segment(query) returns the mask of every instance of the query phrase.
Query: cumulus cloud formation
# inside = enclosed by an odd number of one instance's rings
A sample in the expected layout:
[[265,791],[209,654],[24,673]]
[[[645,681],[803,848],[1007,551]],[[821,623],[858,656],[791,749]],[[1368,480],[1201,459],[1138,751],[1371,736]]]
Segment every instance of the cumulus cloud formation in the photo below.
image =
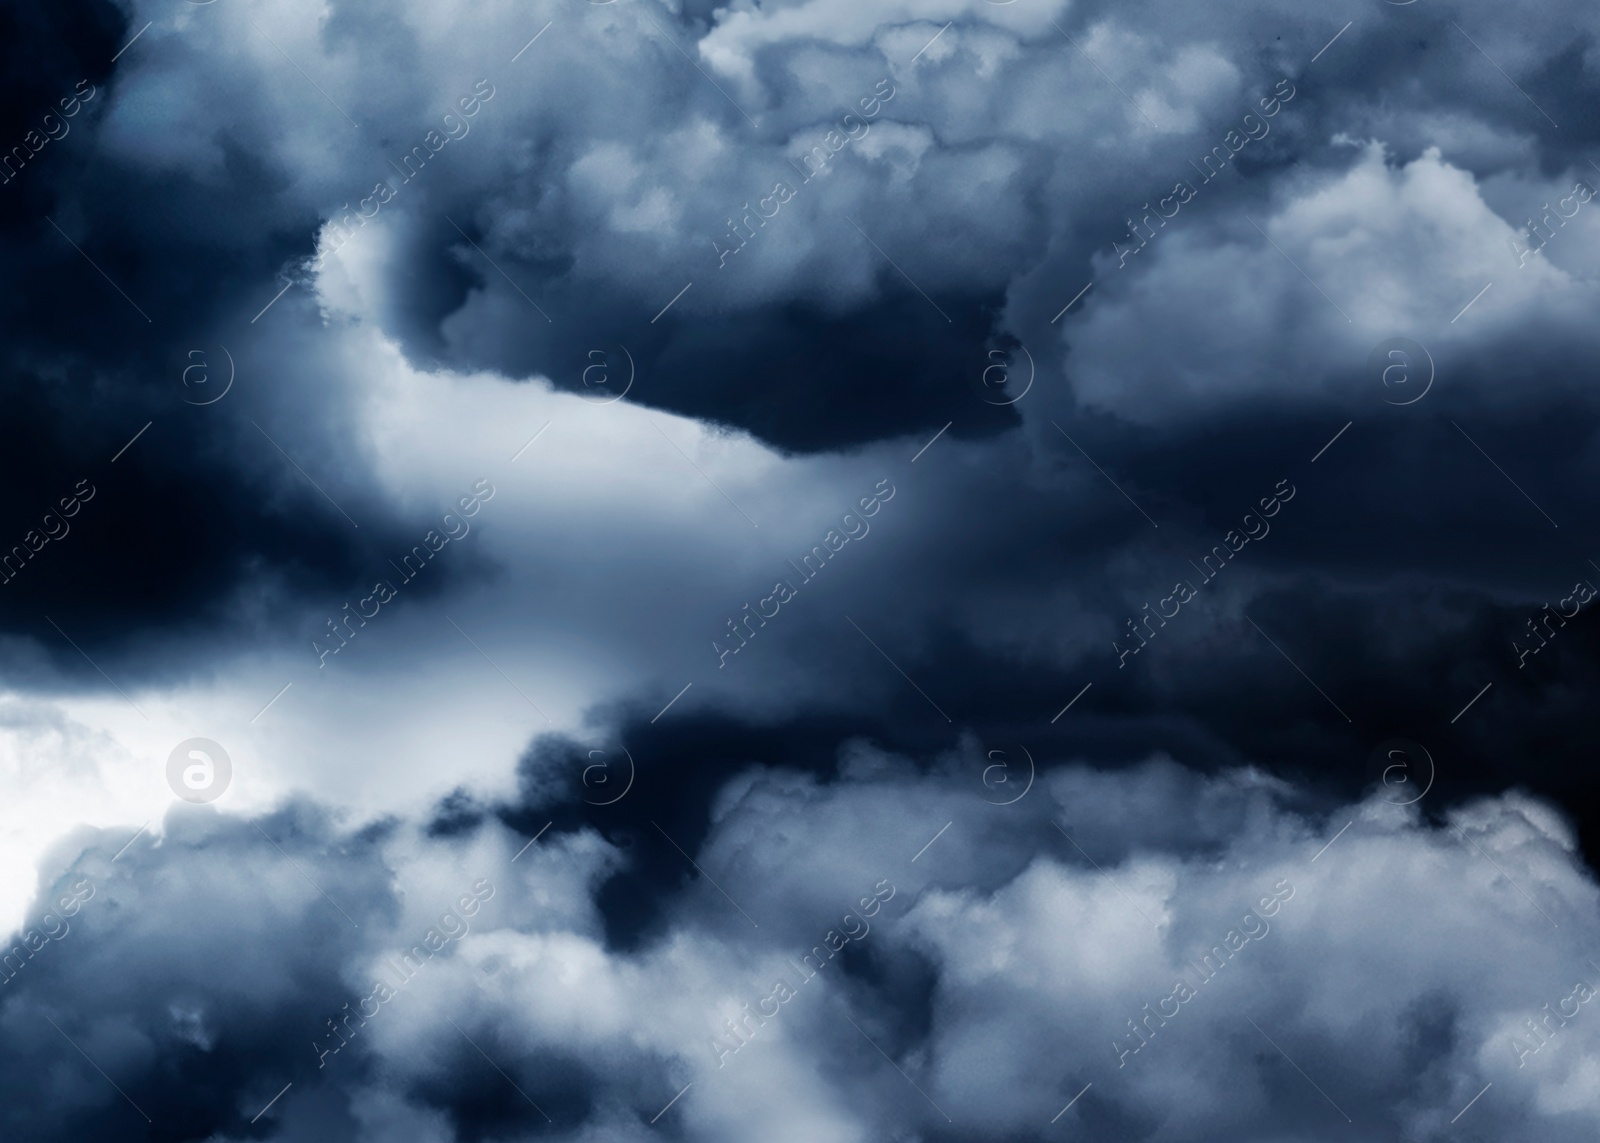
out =
[[[1317,1137],[1355,1121],[1397,1138],[1429,1137],[1490,1083],[1475,1129],[1490,1136],[1531,1127],[1576,1139],[1598,1109],[1584,1077],[1600,1047],[1584,1019],[1600,975],[1589,961],[1597,889],[1560,814],[1517,793],[1469,802],[1430,822],[1383,787],[1358,804],[1305,805],[1285,783],[1248,769],[1205,778],[1162,758],[1122,771],[1057,766],[1009,806],[993,795],[971,744],[924,769],[855,744],[837,782],[766,766],[741,773],[720,794],[704,844],[676,857],[684,873],[659,936],[630,952],[610,945],[590,896],[619,867],[661,856],[625,852],[589,828],[545,833],[531,846],[501,825],[431,842],[405,828],[345,833],[302,813],[242,822],[171,815],[158,842],[104,838],[53,871],[60,885],[92,888],[30,964],[4,984],[9,1039],[47,1048],[10,1072],[12,1129],[40,1139],[128,1132],[145,1112],[200,1136],[253,1137],[245,1123],[288,1083],[265,1121],[288,1137],[331,1130],[378,1140],[402,1117],[421,1138],[646,1136],[674,1094],[671,1131],[700,1139],[757,1129],[795,1138],[857,1139],[892,1132],[1046,1136],[1053,1123],[1132,1138],[1202,1139],[1268,1121]],[[122,1090],[84,1066],[55,1065],[47,1115],[32,1076],[70,1036]]]
[[[1541,256],[1539,229],[1495,214],[1468,172],[1447,164],[1436,146],[1405,164],[1391,164],[1381,143],[1370,142],[1346,171],[1286,183],[1287,202],[1262,204],[1261,219],[1233,218],[1185,231],[1175,219],[1170,236],[1151,225],[1149,265],[1129,264],[1131,281],[1114,280],[1112,301],[1088,313],[1061,336],[1070,345],[1078,400],[1135,421],[1179,419],[1214,404],[1254,397],[1272,400],[1327,396],[1370,391],[1371,377],[1348,364],[1394,329],[1443,330],[1475,290],[1500,278],[1499,292],[1486,303],[1474,327],[1443,344],[1436,367],[1470,373],[1474,358],[1528,337],[1546,354],[1553,339],[1570,355],[1593,347],[1571,343],[1581,327],[1576,315],[1594,284]],[[1594,189],[1573,169],[1519,195],[1538,213],[1565,194],[1565,210],[1575,217]],[[1585,261],[1593,243],[1576,223],[1559,248]],[[1157,344],[1140,340],[1140,326],[1160,312],[1170,336]],[[1213,288],[1219,280],[1237,284],[1222,297]]]

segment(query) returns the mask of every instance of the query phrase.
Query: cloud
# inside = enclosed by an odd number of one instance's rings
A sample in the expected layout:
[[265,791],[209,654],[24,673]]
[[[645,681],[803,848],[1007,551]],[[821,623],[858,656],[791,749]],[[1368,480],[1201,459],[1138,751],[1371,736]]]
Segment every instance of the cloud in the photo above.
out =
[[[1594,1042],[1577,982],[1592,978],[1595,633],[1567,604],[1586,571],[1597,412],[1589,394],[1594,205],[1566,214],[1590,164],[1593,13],[1534,20],[1501,5],[1188,7],[942,3],[872,9],[813,0],[755,7],[584,4],[539,16],[512,5],[183,5],[4,14],[8,139],[20,140],[82,79],[98,94],[0,190],[5,285],[0,555],[26,548],[0,596],[10,671],[0,733],[11,865],[40,872],[1,903],[28,965],[0,988],[10,1133],[23,1138],[183,1137],[468,1140],[529,1136],[849,1139],[1085,1133],[1106,1138],[1313,1137],[1355,1123],[1389,1136],[1593,1134]],[[233,752],[236,785],[209,810],[173,810],[161,768],[174,743],[204,733]],[[1380,742],[1417,739],[1438,764],[1428,799],[1408,810],[1371,789]],[[1380,342],[1417,342],[1434,383],[1421,403],[1391,403]],[[1122,269],[1113,243],[1171,205],[1179,178],[1196,192]],[[86,877],[96,889],[60,930],[61,889]],[[1244,132],[1258,135],[1211,178],[1195,167]],[[467,521],[460,499],[482,479],[497,489]],[[1262,500],[1286,482],[1298,491],[1268,522]],[[869,519],[861,500],[884,480],[897,490]]]
[[[1439,1130],[1488,1082],[1477,1130],[1541,1129],[1572,1139],[1599,1110],[1581,1085],[1599,1043],[1582,1001],[1567,1003],[1539,1037],[1526,1028],[1598,972],[1585,961],[1598,895],[1559,813],[1519,794],[1477,800],[1430,822],[1376,793],[1356,805],[1308,804],[1294,787],[1250,770],[1203,776],[1159,759],[1128,770],[1054,765],[1012,806],[985,801],[980,755],[963,750],[921,767],[854,746],[849,776],[826,784],[791,770],[751,768],[723,786],[705,842],[692,848],[660,934],[631,952],[610,946],[589,897],[611,870],[639,861],[587,828],[548,833],[529,849],[498,826],[467,839],[429,840],[404,827],[344,833],[308,808],[251,822],[200,812],[170,816],[159,842],[139,841],[113,864],[109,839],[61,847],[50,880],[94,884],[65,933],[3,987],[0,1009],[12,1045],[29,1044],[10,1069],[12,1126],[42,1140],[117,1130],[142,1112],[197,1132],[240,1132],[277,1089],[294,1083],[264,1121],[295,1131],[352,1117],[373,1125],[405,1113],[427,1137],[454,1140],[507,1129],[636,1135],[687,1084],[667,1116],[694,1138],[754,1128],[781,1105],[790,1134],[853,1140],[908,1119],[920,1129],[1040,1134],[1080,1092],[1067,1117],[1088,1128],[1198,1139],[1266,1118],[1300,1131],[1330,1130],[1343,1114],[1399,1135]],[[407,951],[472,895],[485,899],[432,956]],[[84,1048],[138,1109],[84,1064],[45,1016]],[[393,999],[356,1006],[378,979],[391,981]]]
[[[1137,258],[1118,274],[1118,260],[1106,259],[1103,301],[1064,330],[1076,395],[1085,404],[1138,422],[1172,422],[1221,405],[1254,399],[1283,404],[1369,393],[1374,378],[1354,366],[1371,346],[1400,330],[1413,330],[1439,347],[1437,368],[1459,372],[1487,353],[1496,355],[1514,336],[1531,334],[1540,355],[1578,354],[1576,313],[1591,286],[1536,256],[1519,260],[1511,243],[1527,249],[1527,231],[1492,212],[1470,174],[1447,163],[1435,147],[1407,163],[1390,165],[1382,145],[1369,142],[1348,169],[1305,178],[1281,205],[1263,204],[1258,219],[1214,216],[1148,224],[1122,243]],[[1494,289],[1459,332],[1450,324],[1487,284]],[[1546,183],[1545,197],[1582,179],[1574,172]],[[1169,336],[1154,341],[1140,335],[1156,319]],[[1583,231],[1556,235],[1586,249]],[[1576,216],[1582,203],[1569,195],[1566,210]]]

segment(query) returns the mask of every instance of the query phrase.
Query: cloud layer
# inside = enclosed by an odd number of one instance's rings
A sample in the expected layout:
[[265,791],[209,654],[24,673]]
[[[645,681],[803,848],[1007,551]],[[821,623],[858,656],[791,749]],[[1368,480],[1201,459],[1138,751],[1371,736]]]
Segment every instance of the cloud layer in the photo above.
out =
[[[1586,1077],[1600,1051],[1578,985],[1594,990],[1595,887],[1559,814],[1518,794],[1474,801],[1429,823],[1382,788],[1358,805],[1298,805],[1289,786],[1247,769],[1204,779],[1162,758],[1122,771],[1055,765],[1009,806],[984,787],[983,756],[969,747],[919,766],[855,743],[836,782],[772,766],[742,771],[717,797],[709,835],[688,854],[671,838],[622,849],[591,828],[548,830],[534,844],[497,824],[433,840],[401,826],[347,834],[301,809],[247,823],[174,812],[159,840],[74,839],[83,856],[51,869],[62,886],[91,887],[58,936],[4,986],[8,1043],[35,1045],[8,1070],[10,1128],[31,1139],[118,1137],[152,1117],[151,1137],[262,1138],[249,1122],[284,1084],[293,1085],[260,1123],[290,1139],[333,1130],[355,1138],[648,1137],[652,1120],[680,1089],[666,1131],[701,1139],[759,1130],[796,1138],[857,1139],[901,1131],[931,1137],[1047,1137],[1059,1122],[1121,1138],[1327,1135],[1346,1117],[1387,1138],[1431,1138],[1487,1083],[1495,1089],[1472,1111],[1480,1138],[1531,1128],[1576,1140],[1599,1109]],[[662,862],[677,870],[659,935],[627,952],[608,942],[591,895],[618,870]],[[105,1074],[57,1052],[69,1036]]]
[[[0,778],[9,807],[0,853],[19,874],[0,902],[17,954],[0,973],[8,1134],[21,1139],[829,1139],[1315,1139],[1355,1127],[1379,1138],[1589,1138],[1596,1124],[1595,753],[1595,473],[1596,31],[1593,6],[1254,4],[1239,7],[965,0],[567,5],[79,3],[48,11],[1,5],[0,388],[9,414],[0,455]],[[168,751],[198,736],[226,745],[234,784],[206,808],[173,803]]]

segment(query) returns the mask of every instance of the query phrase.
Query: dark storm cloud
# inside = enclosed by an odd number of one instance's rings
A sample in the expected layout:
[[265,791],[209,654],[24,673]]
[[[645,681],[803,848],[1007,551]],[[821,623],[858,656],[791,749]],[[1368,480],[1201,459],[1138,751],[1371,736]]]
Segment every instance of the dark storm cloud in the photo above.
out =
[[[703,830],[710,789],[745,762],[792,765],[792,747],[863,735],[889,749],[925,755],[974,732],[983,743],[1015,742],[1060,756],[1136,761],[1159,749],[1201,768],[1256,764],[1339,796],[1353,796],[1372,779],[1371,758],[1381,743],[1403,736],[1432,750],[1442,802],[1521,782],[1564,803],[1577,818],[1586,851],[1598,845],[1586,758],[1599,745],[1582,709],[1591,633],[1575,582],[1600,578],[1570,534],[1592,529],[1592,508],[1564,474],[1584,470],[1594,414],[1553,396],[1510,415],[1493,407],[1497,377],[1492,366],[1410,407],[1385,406],[1376,377],[1353,381],[1356,397],[1306,413],[1245,407],[1201,425],[1131,432],[1102,417],[1073,423],[1073,439],[1110,467],[1136,508],[1059,433],[1043,484],[1016,472],[1023,453],[944,443],[901,478],[886,546],[842,557],[813,583],[776,564],[804,596],[764,626],[727,603],[749,641],[706,675],[729,694],[659,716],[661,700],[601,720],[636,762],[643,802],[570,814],[603,793],[578,787],[592,743],[541,740],[523,764],[531,785],[519,829],[538,829],[544,771],[556,773],[568,808],[557,829],[587,822],[670,858],[640,805],[692,840]],[[612,887],[620,932],[647,925],[653,894],[623,878]],[[763,695],[765,673],[780,664],[803,672],[805,701],[764,698],[759,714],[738,695]],[[1563,522],[1557,530],[1473,444],[1518,460],[1515,478]],[[668,887],[678,879],[670,863],[645,861],[634,874]],[[1485,685],[1492,687],[1465,716],[1455,717]],[[715,626],[706,636],[739,647]]]
[[[260,13],[280,51],[219,4],[97,66],[140,27],[99,7],[53,28],[19,28],[6,106],[43,107],[83,71],[101,90],[6,192],[8,442],[1,523],[20,539],[86,477],[95,489],[9,585],[8,629],[110,647],[228,624],[278,631],[308,599],[327,608],[419,535],[377,489],[355,378],[362,325],[392,335],[417,363],[582,389],[590,350],[628,346],[639,373],[629,400],[750,433],[783,451],[899,456],[897,514],[723,666],[713,649],[683,705],[611,696],[589,719],[600,748],[571,734],[534,740],[511,801],[459,789],[413,835],[395,824],[351,835],[302,806],[257,821],[174,814],[160,846],[79,839],[45,868],[90,877],[98,890],[0,995],[13,1130],[42,1139],[149,1137],[489,1139],[517,1135],[795,1139],[1059,1137],[1056,1120],[1112,1138],[1194,1140],[1344,1129],[1343,1115],[1397,1139],[1437,1135],[1486,1082],[1472,1130],[1563,1141],[1593,1131],[1593,1009],[1538,1026],[1590,971],[1596,891],[1578,856],[1596,853],[1593,611],[1579,601],[1595,523],[1591,213],[1551,222],[1546,250],[1521,266],[1511,244],[1583,175],[1593,134],[1591,11],[1344,4],[1155,7],[816,3],[732,10],[599,4],[540,23],[490,10],[439,29],[373,6]],[[326,1021],[368,987],[374,966],[483,873],[502,891],[498,909],[332,1057]],[[769,1025],[746,1016],[884,880],[902,895]],[[1433,785],[1413,809],[1371,791],[1381,743],[1420,742]],[[1397,406],[1371,351],[1395,335],[1421,343],[1437,380],[1418,403]],[[189,334],[238,358],[237,391],[212,407],[183,403]],[[1038,370],[1015,405],[984,402],[992,349]],[[1032,796],[1003,808],[989,750],[1028,751]],[[741,614],[699,579],[658,589],[682,613]],[[1284,879],[1298,890],[1257,940],[1232,928]],[[537,554],[576,578],[610,538]],[[1187,975],[1217,941],[1241,955],[1217,984]],[[343,223],[383,178],[393,195],[367,223]],[[1219,146],[1239,157],[1213,179],[1191,170]],[[1269,134],[1233,140],[1278,92]],[[1176,180],[1196,193],[1169,217]]]
[[[375,858],[381,831],[336,840],[319,812],[301,807],[250,823],[197,812],[171,814],[160,847],[141,837],[123,850],[128,831],[101,838],[78,836],[60,846],[42,875],[56,887],[17,939],[0,1002],[10,1061],[6,1069],[8,1134],[17,1139],[197,1138],[219,1131],[249,1133],[248,1120],[286,1082],[306,1083],[318,1069],[309,1044],[351,996],[340,975],[367,927],[393,917],[386,872]],[[36,952],[25,934],[60,932]],[[314,867],[316,886],[305,880],[305,866]],[[109,1084],[96,1066],[118,1077]]]
[[[10,1131],[23,1139],[393,1137],[403,1119],[424,1139],[463,1140],[520,1135],[712,1138],[786,1110],[779,1138],[851,1139],[909,1121],[935,1136],[1045,1138],[1073,1095],[1094,1089],[1072,1119],[1139,1139],[1163,1121],[1175,1140],[1213,1139],[1220,1125],[1270,1122],[1316,1132],[1349,1117],[1403,1137],[1443,1123],[1491,1081],[1478,1129],[1517,1125],[1572,1139],[1587,1098],[1580,1080],[1596,1035],[1579,1000],[1538,1030],[1544,1007],[1596,982],[1581,953],[1593,937],[1595,886],[1576,860],[1566,825],[1547,806],[1513,795],[1462,805],[1436,828],[1390,800],[1312,803],[1253,769],[1203,776],[1165,760],[1104,771],[1040,755],[1045,766],[1020,798],[983,783],[988,758],[973,741],[937,756],[896,757],[855,741],[834,757],[797,748],[804,769],[752,764],[719,785],[710,826],[676,858],[694,877],[671,899],[652,938],[626,951],[608,946],[588,896],[613,867],[650,858],[612,847],[592,828],[548,832],[530,846],[504,831],[430,841],[396,825],[348,834],[304,806],[256,820],[172,813],[162,839],[78,836],[42,865],[43,896],[0,987]],[[355,1004],[430,925],[452,933],[390,997]],[[1529,947],[1527,928],[1559,924]],[[1274,1041],[1305,1073],[1283,1066]]]
[[[1135,215],[1286,77],[1299,86],[1272,126],[1180,219],[1194,237],[1223,233],[1303,165],[1348,162],[1326,138],[1409,121],[1387,109],[1417,82],[1399,65],[1351,70],[1401,36],[1393,20],[1441,28],[1436,17],[1393,11],[1308,65],[1324,27],[1269,6],[1219,22],[1195,15],[1157,26],[1140,14],[1086,9],[1057,21],[1135,95],[1136,112],[1046,19],[975,6],[933,44],[911,21],[886,38],[821,6],[797,8],[786,31],[759,18],[660,20],[602,5],[552,25],[512,69],[473,45],[467,27],[428,52],[404,26],[377,34],[373,10],[342,7],[323,38],[285,24],[332,95],[324,101],[244,25],[155,28],[111,69],[108,57],[139,27],[95,6],[70,27],[11,41],[30,60],[11,105],[47,104],[45,60],[78,60],[100,94],[8,190],[18,302],[7,319],[16,425],[7,513],[19,540],[66,486],[105,467],[145,421],[155,421],[104,485],[116,525],[83,518],[69,541],[37,555],[61,565],[59,575],[35,575],[13,625],[33,633],[47,613],[89,645],[149,625],[216,621],[239,586],[269,580],[288,597],[342,590],[402,538],[352,455],[337,397],[294,392],[333,416],[277,420],[260,404],[271,367],[247,369],[236,399],[201,409],[181,404],[189,344],[288,357],[290,371],[321,370],[299,285],[266,315],[276,334],[248,322],[284,281],[278,272],[311,249],[317,227],[385,178],[397,199],[349,238],[343,272],[369,282],[376,315],[422,362],[495,369],[581,391],[592,348],[628,345],[640,377],[629,398],[750,432],[785,449],[830,449],[943,426],[968,439],[1014,427],[1028,407],[985,404],[976,380],[1013,332],[1035,353],[1040,388],[1095,397],[1075,321],[1048,323]],[[1453,49],[1428,57],[1427,99],[1404,102],[1413,121],[1439,110],[1492,133],[1534,132],[1532,161],[1548,170],[1557,160],[1521,99],[1482,80],[1483,58],[1451,28]],[[1578,67],[1567,36],[1521,29],[1513,69],[1530,77]],[[1079,304],[1092,318],[1104,299],[1134,306],[1118,342],[1160,327],[1165,316],[1119,294],[1151,268],[1136,265]],[[470,117],[441,118],[471,87],[474,67],[496,93]],[[1295,319],[1286,311],[1243,336],[1238,366]],[[730,98],[699,76],[669,40],[710,59]],[[263,440],[254,419],[332,496],[332,504]],[[1514,30],[1485,9],[1473,29],[1499,44]],[[423,89],[395,81],[395,59],[428,73]],[[227,113],[204,102],[197,77],[229,94]],[[248,41],[251,80],[222,68]],[[47,215],[105,271],[113,287],[43,219]],[[783,180],[793,195],[747,216]],[[731,213],[745,248],[724,257]],[[420,146],[421,170],[395,166]],[[115,138],[99,138],[117,100]]]
[[[1270,128],[1183,216],[1222,214],[1234,224],[1301,163],[1345,164],[1330,135],[1390,134],[1403,159],[1414,156],[1443,115],[1458,136],[1474,131],[1506,140],[1492,160],[1466,156],[1480,176],[1531,159],[1546,170],[1577,161],[1570,137],[1552,151],[1552,132],[1509,82],[1491,86],[1478,71],[1491,67],[1463,34],[1435,16],[1386,13],[1383,25],[1358,30],[1316,69],[1308,66],[1323,27],[1267,6],[1218,24],[1212,13],[1152,24],[1141,11],[1081,14],[1072,30],[1102,50],[1122,50],[1116,73],[1150,105],[1185,95],[1192,105],[1167,107],[1154,133],[1046,22],[1006,41],[1006,69],[979,87],[969,71],[987,69],[984,17],[952,27],[949,41],[916,66],[827,26],[828,6],[813,5],[784,32],[749,31],[762,20],[745,14],[715,30],[676,25],[672,35],[699,36],[738,94],[762,101],[758,129],[712,89],[677,76],[659,29],[620,11],[585,13],[585,23],[551,30],[593,52],[600,36],[667,89],[667,106],[601,78],[573,101],[565,60],[541,60],[499,111],[538,122],[535,149],[512,164],[480,151],[425,190],[452,218],[471,212],[479,221],[471,236],[488,258],[461,254],[476,280],[447,295],[425,285],[439,274],[415,274],[422,306],[401,295],[390,327],[424,353],[463,367],[483,363],[519,376],[544,371],[561,387],[580,388],[587,347],[632,341],[641,347],[639,400],[748,429],[780,446],[811,450],[963,419],[972,431],[1002,427],[1009,418],[951,411],[949,382],[927,384],[910,400],[884,374],[926,374],[906,345],[939,308],[957,316],[958,343],[930,344],[950,365],[970,369],[1004,330],[1044,341],[1048,318],[1081,288],[1090,255],[1103,255],[1178,180],[1249,113],[1284,83],[1297,94],[1271,117]],[[895,95],[862,121],[859,143],[835,132],[839,152],[810,180],[799,179],[792,162],[830,128],[824,108],[867,84],[875,59],[891,73]],[[1415,71],[1364,62],[1414,31],[1404,18],[1450,32],[1450,51],[1427,61],[1440,79],[1414,98]],[[808,344],[814,367],[804,376],[787,372],[783,317],[823,305],[832,313]],[[738,219],[772,179],[792,181],[794,194],[743,223],[747,252],[718,259],[727,213]],[[1537,71],[1539,58],[1571,60],[1570,37],[1547,32],[1521,47],[1520,71]],[[452,235],[434,222],[395,262],[436,266]],[[769,45],[813,23],[835,43],[787,55]],[[886,395],[882,412],[834,399],[834,380]],[[508,275],[560,321],[536,321],[500,273]],[[1013,289],[1007,315],[985,320],[982,296]],[[930,292],[934,305],[917,311],[905,279]],[[661,135],[623,134],[614,123],[651,124]],[[1043,105],[1068,97],[1065,117],[1046,119]],[[1492,23],[1478,33],[1499,44],[1509,29]],[[504,325],[507,312],[529,314],[514,335]],[[859,215],[876,252],[846,225]],[[645,326],[670,301],[665,330]],[[750,330],[770,347],[761,363]],[[907,303],[882,309],[882,292]],[[531,83],[540,99],[519,103]],[[1582,92],[1566,92],[1576,115]]]
[[358,466],[338,376],[346,365],[306,342],[319,332],[299,290],[252,324],[282,283],[275,275],[287,258],[308,251],[318,215],[290,191],[292,177],[257,147],[264,132],[246,113],[208,136],[219,160],[210,171],[144,164],[104,137],[112,103],[139,99],[124,77],[137,52],[167,52],[172,67],[198,64],[152,32],[112,66],[110,57],[139,30],[108,4],[80,3],[44,14],[9,5],[4,76],[8,142],[77,93],[68,133],[52,141],[0,189],[8,304],[0,325],[6,348],[0,371],[8,411],[0,451],[0,534],[7,559],[3,623],[10,632],[35,637],[66,675],[93,672],[50,622],[83,647],[116,651],[128,636],[249,628],[262,591],[285,598],[341,592],[411,538]]
[[[655,326],[641,310],[633,321],[616,322],[620,301],[603,289],[550,308],[563,319],[557,333],[528,324],[508,338],[506,328],[480,331],[464,320],[461,336],[484,347],[473,353],[424,354],[442,365],[488,367],[512,377],[547,373],[558,385],[582,393],[596,346],[625,345],[639,380],[628,395],[631,400],[751,434],[778,449],[804,452],[839,449],[905,433],[935,430],[959,416],[964,436],[992,434],[1019,422],[1014,412],[974,400],[975,380],[989,363],[986,350],[1003,344],[992,328],[1002,297],[942,293],[937,304],[950,318],[904,283],[885,283],[883,297],[840,314],[803,301],[766,306],[753,313],[667,315]],[[471,282],[423,316],[436,322],[458,311],[469,292],[501,287],[492,269],[481,269]],[[453,261],[442,248],[436,260],[440,274]],[[454,233],[439,232],[435,238],[448,244]]]
[[[663,23],[666,34],[750,64],[730,89],[764,124],[755,130],[644,21],[604,9],[552,27],[474,115],[471,131],[438,154],[336,255],[355,280],[378,270],[377,315],[424,363],[490,367],[579,389],[590,345],[630,344],[640,377],[630,398],[744,429],[788,449],[832,449],[954,422],[945,443],[1056,418],[1165,528],[1149,533],[1109,486],[1051,509],[1045,494],[997,511],[998,486],[949,513],[974,533],[950,543],[932,512],[890,561],[901,607],[883,611],[916,675],[965,725],[1007,727],[1051,710],[1093,677],[1125,756],[1162,744],[1215,764],[1300,751],[1352,755],[1338,728],[1308,731],[1315,693],[1281,691],[1282,724],[1223,699],[1273,654],[1241,620],[1253,598],[1314,594],[1300,642],[1382,626],[1386,585],[1417,576],[1449,587],[1407,586],[1425,610],[1446,595],[1489,626],[1579,553],[1555,549],[1450,421],[1467,426],[1572,531],[1590,524],[1581,484],[1591,415],[1574,410],[1573,382],[1592,347],[1568,316],[1522,296],[1522,326],[1492,325],[1465,345],[1439,344],[1440,389],[1415,410],[1381,409],[1361,345],[1325,341],[1338,317],[1242,219],[1296,221],[1297,204],[1321,187],[1451,176],[1420,153],[1422,127],[1377,161],[1328,140],[1447,115],[1503,142],[1489,159],[1460,160],[1480,179],[1520,164],[1549,181],[1565,170],[1539,117],[1454,30],[1422,13],[1384,13],[1455,37],[1401,116],[1394,97],[1415,85],[1389,25],[1356,25],[1312,68],[1308,55],[1337,30],[1266,9],[1222,24],[1187,18],[1170,25],[1086,10],[1062,24],[1156,116],[1156,131],[1046,23],[1014,32],[960,19],[924,56],[849,30],[795,54],[752,24]],[[53,638],[63,664],[83,665],[41,616],[87,645],[158,623],[171,631],[226,619],[236,588],[265,583],[286,598],[334,598],[415,538],[393,526],[348,443],[351,411],[304,380],[291,394],[326,416],[301,418],[250,394],[286,352],[293,371],[336,376],[346,363],[308,347],[315,329],[299,285],[265,316],[298,340],[248,325],[324,217],[380,176],[437,115],[428,98],[361,86],[382,69],[345,54],[352,76],[320,74],[369,129],[351,149],[327,139],[343,122],[312,90],[289,89],[327,120],[279,127],[265,95],[232,81],[260,114],[226,130],[200,119],[218,154],[202,180],[157,151],[134,164],[125,134],[106,157],[93,146],[113,97],[136,102],[165,73],[215,66],[197,47],[153,31],[104,89],[19,183],[147,311],[233,346],[246,379],[218,406],[188,407],[176,377],[188,360],[48,227],[20,249],[31,282],[15,312],[15,539],[83,474],[99,493],[9,586],[17,629]],[[1320,464],[1331,474],[1241,560],[1229,612],[1191,625],[1161,637],[1196,670],[1156,669],[1163,645],[1101,680],[1127,618],[1160,599],[1280,477],[1365,407],[1413,420],[1357,425]],[[1128,219],[1272,92],[1281,75],[1298,87],[1257,141],[1124,270],[1107,260]],[[1051,625],[1050,584],[1076,586],[1056,650],[1026,654],[985,633],[978,616],[939,616],[945,599],[1011,596],[1023,623]],[[710,243],[771,167],[783,179],[816,138],[840,150],[762,225],[749,218],[747,246],[719,269]],[[1013,321],[1035,354],[1036,386],[1018,405],[985,405],[977,381]],[[1569,42],[1549,32],[1518,41],[1487,11],[1474,14],[1540,103],[1539,69],[1575,68]],[[791,636],[802,657],[821,651],[846,692],[884,664],[848,657],[823,617]],[[1473,488],[1531,534],[1475,561]],[[611,67],[579,99],[570,81],[593,53],[612,53],[646,80],[624,85]],[[347,51],[376,16],[351,7],[331,26],[326,50]],[[841,612],[874,598],[869,579],[821,598]],[[1097,267],[1106,274],[1065,319],[1049,321]],[[908,726],[929,713],[905,690],[890,721]],[[850,106],[871,130],[826,141]],[[1052,468],[1082,467],[1075,446],[1053,439]],[[461,87],[463,39],[437,91]],[[1245,269],[1247,282],[1219,292],[1215,268]],[[1248,323],[1221,304],[1224,295],[1259,303]],[[1324,689],[1365,693],[1334,664]],[[1344,457],[1376,447],[1387,460],[1352,469]],[[403,29],[382,41],[426,63]],[[559,320],[542,321],[495,266]],[[974,81],[998,50],[1004,83]],[[112,467],[109,460],[148,419],[155,423]],[[1280,376],[1315,373],[1314,394]]]

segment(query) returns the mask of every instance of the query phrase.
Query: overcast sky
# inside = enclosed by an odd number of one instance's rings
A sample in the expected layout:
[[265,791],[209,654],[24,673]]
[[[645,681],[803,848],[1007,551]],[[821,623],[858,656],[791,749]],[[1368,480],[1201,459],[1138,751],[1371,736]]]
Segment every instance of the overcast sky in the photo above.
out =
[[265,0],[0,2],[0,806],[0,1134],[20,1140],[470,1143],[529,1140],[1032,1141],[1590,1140],[1600,1123],[1600,821],[1596,758],[1600,289],[1600,14],[1592,4],[1424,0],[1165,5],[1095,0],[541,0],[537,4]]

